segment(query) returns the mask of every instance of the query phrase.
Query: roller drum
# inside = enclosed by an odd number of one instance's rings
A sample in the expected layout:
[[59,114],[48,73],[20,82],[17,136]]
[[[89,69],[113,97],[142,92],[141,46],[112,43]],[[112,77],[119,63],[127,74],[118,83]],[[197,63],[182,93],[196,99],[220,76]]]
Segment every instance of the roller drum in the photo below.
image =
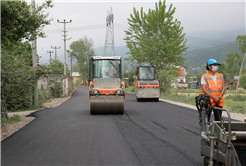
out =
[[120,96],[116,97],[117,96],[109,97],[100,96],[98,97],[91,97],[90,102],[90,110],[91,114],[123,114],[124,112],[124,96]]

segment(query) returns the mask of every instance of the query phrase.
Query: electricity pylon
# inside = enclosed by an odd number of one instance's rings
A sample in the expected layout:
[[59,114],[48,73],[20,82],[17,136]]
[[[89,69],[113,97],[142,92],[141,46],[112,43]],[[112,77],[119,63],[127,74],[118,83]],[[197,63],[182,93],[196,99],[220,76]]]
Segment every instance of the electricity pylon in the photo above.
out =
[[116,54],[114,44],[114,26],[113,22],[114,16],[112,9],[112,7],[110,13],[108,12],[110,11],[108,11],[106,19],[106,32],[105,43],[104,52],[103,56],[116,56]]

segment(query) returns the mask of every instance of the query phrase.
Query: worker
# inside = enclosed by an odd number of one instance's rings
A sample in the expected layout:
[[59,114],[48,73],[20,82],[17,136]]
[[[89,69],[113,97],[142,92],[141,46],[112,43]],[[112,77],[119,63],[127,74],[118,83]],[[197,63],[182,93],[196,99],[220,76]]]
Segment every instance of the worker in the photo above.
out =
[[114,65],[110,63],[108,63],[109,71],[109,77],[114,78],[116,77],[116,69]]
[[[223,97],[225,90],[223,74],[217,73],[219,63],[214,59],[209,59],[207,63],[206,70],[207,68],[208,72],[201,76],[201,81],[202,89],[204,94],[209,96],[210,97],[211,105],[214,106],[222,108],[223,106]],[[214,109],[214,111],[213,109],[215,121],[220,121],[221,119],[222,112],[223,111]],[[208,116],[208,121],[210,121],[211,112]]]
[[152,77],[151,71],[149,70],[148,69],[145,75],[145,79],[151,79]]

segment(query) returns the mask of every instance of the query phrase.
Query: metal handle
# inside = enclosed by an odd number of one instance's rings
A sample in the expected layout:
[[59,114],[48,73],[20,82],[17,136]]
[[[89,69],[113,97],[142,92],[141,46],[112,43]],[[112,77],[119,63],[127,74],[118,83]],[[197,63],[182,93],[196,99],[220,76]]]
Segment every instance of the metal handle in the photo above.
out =
[[231,148],[230,150],[231,146],[231,143],[230,145],[231,141],[231,119],[229,111],[226,109],[221,108],[214,106],[213,110],[214,109],[215,109],[227,112],[228,118],[228,143],[227,147],[229,150],[229,163],[228,161],[229,165],[230,166],[231,164]]

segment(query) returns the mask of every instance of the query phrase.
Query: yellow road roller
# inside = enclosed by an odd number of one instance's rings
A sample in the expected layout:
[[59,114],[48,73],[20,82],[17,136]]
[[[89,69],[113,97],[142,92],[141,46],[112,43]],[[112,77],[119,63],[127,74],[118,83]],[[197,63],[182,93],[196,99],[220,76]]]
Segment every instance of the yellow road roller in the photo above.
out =
[[122,67],[122,58],[118,56],[109,57],[93,56],[90,57],[89,74],[89,81],[90,83],[89,87],[90,109],[90,114],[124,114],[124,109],[125,89],[125,85],[123,80],[122,82],[122,75],[121,71]]

